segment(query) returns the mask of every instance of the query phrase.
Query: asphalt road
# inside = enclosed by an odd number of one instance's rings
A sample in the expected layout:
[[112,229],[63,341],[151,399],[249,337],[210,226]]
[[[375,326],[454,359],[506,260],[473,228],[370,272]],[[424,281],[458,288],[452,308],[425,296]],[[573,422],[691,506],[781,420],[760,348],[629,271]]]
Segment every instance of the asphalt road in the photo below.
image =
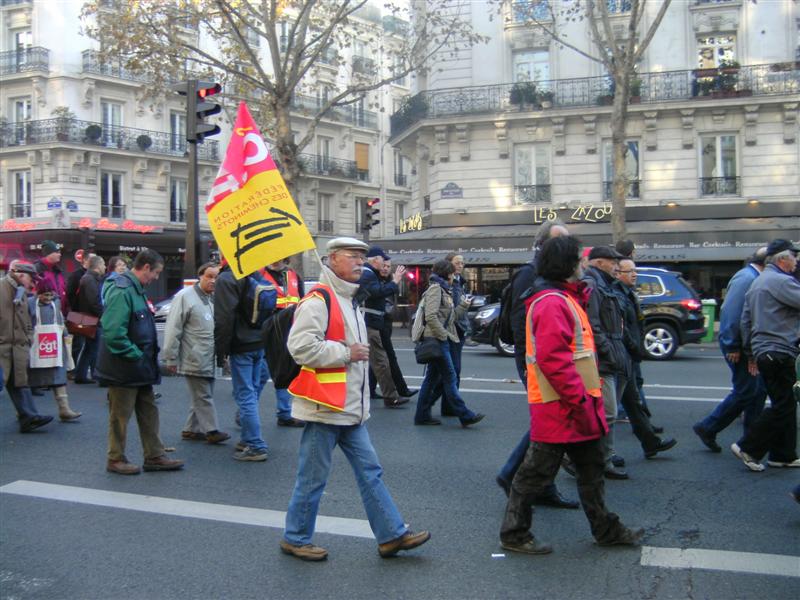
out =
[[[725,394],[729,374],[713,345],[682,350],[672,362],[644,364],[654,421],[680,440],[677,448],[654,460],[645,460],[628,426],[618,428],[617,450],[627,459],[631,480],[606,482],[607,502],[626,524],[647,528],[643,549],[599,548],[593,544],[583,512],[542,508],[535,511],[535,535],[554,544],[556,552],[544,558],[507,554],[498,545],[498,530],[506,499],[493,480],[498,469],[527,426],[527,407],[511,359],[499,357],[488,345],[466,349],[461,390],[469,407],[488,415],[480,425],[465,431],[451,418],[441,427],[413,427],[411,411],[374,407],[368,428],[384,467],[386,481],[406,521],[415,529],[431,529],[432,541],[412,553],[386,561],[377,555],[375,541],[364,536],[366,521],[351,472],[341,452],[335,455],[332,474],[321,507],[321,525],[314,541],[330,550],[328,562],[304,563],[279,553],[280,527],[294,481],[299,431],[275,426],[274,394],[269,386],[262,396],[262,417],[271,455],[266,463],[238,463],[232,459],[233,443],[217,447],[179,440],[188,402],[185,384],[180,378],[164,379],[160,404],[162,437],[188,462],[184,471],[124,477],[104,472],[107,418],[104,391],[93,386],[70,386],[71,403],[85,414],[77,424],[52,423],[41,434],[19,435],[6,393],[0,401],[0,597],[5,599],[330,598],[642,598],[787,599],[800,597],[800,507],[788,497],[800,473],[774,469],[751,473],[727,451],[713,455],[700,444],[689,428]],[[215,391],[222,428],[236,435],[229,381],[220,380]],[[422,379],[404,332],[395,332],[402,364],[414,388]],[[141,450],[135,425],[130,426],[128,458],[140,463]],[[560,473],[557,483],[564,494],[576,498],[575,480]],[[738,422],[717,438],[725,448],[738,438]],[[40,407],[54,413],[54,401],[37,397]]]

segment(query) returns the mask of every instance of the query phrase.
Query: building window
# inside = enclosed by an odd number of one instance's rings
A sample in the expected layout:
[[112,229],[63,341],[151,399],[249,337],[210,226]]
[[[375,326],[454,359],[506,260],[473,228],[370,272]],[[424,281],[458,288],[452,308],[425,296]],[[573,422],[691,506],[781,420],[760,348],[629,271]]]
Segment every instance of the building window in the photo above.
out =
[[170,189],[170,222],[186,222],[186,218],[188,191],[188,180],[172,178]]
[[399,233],[400,226],[405,219],[405,212],[406,206],[405,202],[395,202],[395,215],[396,233]]
[[[404,72],[405,68],[403,57],[396,53],[393,57],[392,69],[392,73],[396,76]],[[393,82],[395,85],[402,86],[407,86],[407,76],[408,75],[404,74]]]
[[369,155],[370,149],[369,144],[355,142],[355,157],[357,176],[360,181],[369,181]]
[[102,123],[102,143],[106,146],[122,147],[122,104],[116,102],[106,101],[101,101]]
[[[640,196],[640,165],[639,142],[635,140],[626,140],[627,150],[625,158],[625,174],[627,181],[627,185],[626,198],[633,199],[638,199]],[[612,188],[614,176],[613,157],[613,148],[611,140],[606,140],[603,145],[604,163],[604,179],[603,200],[610,200],[612,197]]]
[[32,103],[29,97],[17,98],[12,100],[13,130],[13,141],[17,144],[23,144],[25,143],[30,126],[29,122],[32,116]]
[[551,199],[550,172],[550,159],[549,144],[519,144],[514,146],[514,176],[515,204],[529,204],[542,202],[549,203]]
[[407,176],[405,172],[405,160],[399,149],[394,149],[394,182],[396,186],[406,187],[408,184]]
[[13,194],[12,202],[10,208],[10,218],[24,218],[32,216],[32,199],[31,172],[30,170],[12,172]]
[[737,196],[741,194],[740,185],[740,179],[737,175],[737,151],[736,136],[732,135],[701,136],[700,153],[700,193],[704,196]]
[[513,57],[513,82],[535,81],[534,82],[546,81],[550,79],[550,74],[549,51],[545,49],[541,50],[527,50],[514,52]]
[[33,45],[33,38],[31,30],[18,30],[12,32],[12,38],[14,41],[14,47],[15,53],[14,58],[16,65],[16,72],[21,72],[28,61],[31,53],[28,51]]
[[184,112],[172,111],[170,113],[170,150],[174,152],[181,153],[186,152],[186,115]]
[[730,62],[735,60],[736,52],[735,53],[736,39],[735,35],[716,35],[698,38],[697,44],[698,48],[698,65],[699,69],[715,68],[719,67],[722,61]]
[[331,150],[333,143],[333,139],[327,137],[319,136],[317,139],[318,154],[317,159],[318,164],[317,168],[320,174],[327,175],[331,166]]
[[123,202],[122,181],[122,173],[102,172],[101,177],[101,197],[100,201],[101,213],[101,217],[122,219],[126,217],[125,212],[125,207]]
[[333,195],[326,193],[317,193],[318,203],[318,233],[334,233],[333,205]]

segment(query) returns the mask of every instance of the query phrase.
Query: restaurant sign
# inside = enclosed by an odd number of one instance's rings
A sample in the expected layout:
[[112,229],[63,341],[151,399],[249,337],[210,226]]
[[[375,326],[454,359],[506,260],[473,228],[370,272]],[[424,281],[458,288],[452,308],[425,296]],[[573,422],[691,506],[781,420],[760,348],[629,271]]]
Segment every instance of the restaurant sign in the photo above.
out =
[[612,207],[610,203],[595,204],[591,203],[565,209],[558,209],[550,207],[534,207],[534,224],[540,224],[549,220],[553,220],[559,217],[566,222],[598,223],[605,220],[612,214]]
[[[84,217],[79,219],[66,219],[69,228],[78,229],[90,229],[100,231],[115,231],[139,233],[163,233],[163,226],[140,223],[128,219],[124,220],[114,220],[105,218],[97,219]],[[13,218],[0,222],[0,231],[27,231],[53,228],[52,219],[40,219],[22,220]]]
[[404,233],[412,231],[421,231],[423,228],[423,224],[422,217],[421,213],[417,213],[413,215],[400,221],[399,230],[400,233]]

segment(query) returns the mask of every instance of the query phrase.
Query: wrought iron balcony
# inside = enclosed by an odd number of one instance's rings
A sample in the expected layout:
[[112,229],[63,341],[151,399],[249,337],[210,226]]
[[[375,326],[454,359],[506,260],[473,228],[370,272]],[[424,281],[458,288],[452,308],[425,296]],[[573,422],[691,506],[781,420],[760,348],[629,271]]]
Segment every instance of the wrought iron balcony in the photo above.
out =
[[342,178],[353,180],[359,180],[359,172],[355,161],[348,160],[329,157],[321,155],[307,154],[303,153],[297,155],[297,160],[301,170],[307,174]]
[[519,205],[543,203],[551,203],[551,185],[522,185],[514,187],[515,193],[515,204]]
[[32,216],[32,205],[29,201],[28,203],[10,204],[9,217],[14,218],[27,218]]
[[106,218],[111,218],[122,219],[126,218],[126,207],[123,205],[101,204],[101,217]]
[[373,74],[376,69],[376,64],[374,60],[368,57],[360,56],[352,56],[352,63],[353,71],[367,75]]
[[0,7],[15,6],[26,4],[32,4],[34,0],[0,0]]
[[713,177],[711,178],[700,178],[699,182],[700,192],[701,196],[741,196],[741,177]]
[[82,72],[138,82],[150,82],[151,78],[143,74],[136,74],[118,64],[101,63],[97,57],[97,53],[93,50],[85,50],[82,54]]
[[[627,183],[626,198],[631,199],[640,199],[640,181],[638,180],[629,180]],[[603,183],[603,199],[607,201],[611,200],[613,191],[613,182],[607,181]]]
[[49,72],[49,49],[42,47],[31,47],[2,52],[0,52],[0,75],[38,71]]
[[[391,115],[391,135],[395,137],[422,119],[455,116],[550,110],[544,106],[563,109],[571,109],[612,104],[614,90],[608,77],[598,77],[541,81],[531,88],[512,83],[425,91],[410,97],[399,111]],[[647,103],[684,102],[696,99],[778,95],[796,96],[800,91],[800,60],[781,63],[756,65],[724,69],[699,69],[675,71],[640,73],[632,86],[631,103]]]
[[320,233],[334,233],[334,220],[318,220],[318,224],[317,231]]
[[[325,114],[323,118],[329,120],[350,124],[359,127],[371,129],[378,129],[378,124],[377,113],[366,110],[359,110],[355,105],[347,105],[345,106],[335,106],[329,109]],[[310,115],[314,115],[319,111],[322,104],[322,100],[315,97],[301,94],[293,94],[290,106],[296,109],[301,110]]]
[[408,187],[407,175],[403,174],[395,174],[394,177],[394,182],[396,186],[404,187]]
[[[130,151],[173,156],[185,156],[185,143],[174,134],[126,127],[107,125],[70,118],[54,118],[20,123],[10,123],[0,126],[0,148],[12,146],[39,144],[58,142],[106,147]],[[198,146],[198,159],[214,161],[219,160],[219,143],[215,141],[206,141]]]
[[186,223],[186,218],[187,212],[185,208],[180,208],[170,207],[170,222],[177,223]]

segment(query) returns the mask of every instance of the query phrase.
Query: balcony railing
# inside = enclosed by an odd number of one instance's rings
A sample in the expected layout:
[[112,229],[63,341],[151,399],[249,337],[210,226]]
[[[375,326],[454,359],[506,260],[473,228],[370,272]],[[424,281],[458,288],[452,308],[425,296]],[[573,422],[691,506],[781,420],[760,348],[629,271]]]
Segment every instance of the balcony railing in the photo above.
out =
[[700,196],[741,196],[741,177],[713,177],[711,178],[700,178],[699,182],[700,192]]
[[82,54],[82,71],[86,73],[99,75],[138,82],[149,82],[151,78],[143,74],[136,74],[118,64],[99,63],[96,52],[92,50],[85,50]]
[[49,72],[49,49],[41,47],[32,47],[2,52],[0,52],[0,75],[38,71]]
[[[38,144],[57,142],[99,146],[137,152],[176,156],[184,156],[186,146],[171,133],[108,125],[69,118],[54,118],[20,123],[9,123],[4,126],[0,124],[0,148],[11,146]],[[206,141],[198,146],[198,159],[214,161],[219,160],[219,143],[215,141]]]
[[318,220],[318,224],[317,231],[320,233],[333,233],[334,229],[334,221],[330,220]]
[[551,185],[523,185],[514,187],[515,193],[515,204],[520,205],[542,203],[551,203]]
[[[409,98],[401,109],[391,116],[391,135],[395,137],[422,119],[455,116],[543,110],[543,106],[569,109],[612,104],[614,90],[607,76],[599,77],[538,81],[534,90],[522,90],[519,84],[507,84],[454,88],[421,92]],[[800,60],[782,63],[744,66],[733,69],[711,69],[640,73],[634,89],[638,94],[632,94],[631,103],[658,103],[684,101],[700,98],[718,98],[775,95],[797,95],[800,91]]]
[[170,222],[177,223],[186,223],[186,218],[187,212],[185,208],[180,208],[170,207]]
[[407,187],[408,183],[407,182],[407,175],[403,174],[395,174],[394,177],[394,182],[396,186],[405,187]]
[[[371,129],[378,129],[378,123],[377,114],[371,111],[358,109],[358,107],[351,105],[333,107],[326,112],[323,118],[334,121],[351,124],[355,126]],[[290,107],[304,111],[311,115],[316,114],[320,109],[323,100],[314,97],[301,94],[293,94]]]
[[321,155],[307,154],[298,154],[297,159],[299,165],[302,171],[308,174],[341,178],[353,180],[359,180],[360,174],[355,161],[348,160],[329,157]]
[[28,203],[10,204],[9,209],[10,207],[9,216],[11,218],[27,218],[32,216],[32,205],[29,201]]
[[25,4],[32,4],[34,0],[0,0],[0,7],[15,6]]
[[105,218],[126,219],[126,207],[123,205],[119,205],[101,204],[101,217]]
[[[629,180],[627,183],[626,198],[631,199],[638,199],[640,196],[640,180]],[[613,182],[607,181],[603,183],[603,200],[611,200],[613,191]]]

